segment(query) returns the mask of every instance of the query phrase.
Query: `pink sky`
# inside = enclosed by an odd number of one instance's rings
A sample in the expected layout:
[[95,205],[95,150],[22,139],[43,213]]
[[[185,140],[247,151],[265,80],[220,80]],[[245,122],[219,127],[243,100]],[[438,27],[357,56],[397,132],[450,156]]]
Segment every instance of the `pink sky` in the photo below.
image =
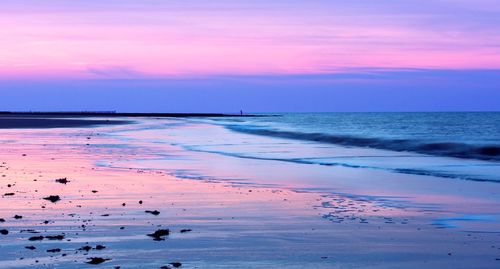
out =
[[299,74],[328,73],[356,68],[500,69],[500,3],[488,0],[470,1],[456,0],[404,1],[397,3],[387,0],[367,3],[363,1],[276,1],[271,4],[266,1],[239,1],[219,0],[208,3],[204,1],[87,1],[80,3],[73,1],[55,0],[42,3],[34,0],[8,0],[0,2],[0,78],[156,78],[176,76],[271,74]]

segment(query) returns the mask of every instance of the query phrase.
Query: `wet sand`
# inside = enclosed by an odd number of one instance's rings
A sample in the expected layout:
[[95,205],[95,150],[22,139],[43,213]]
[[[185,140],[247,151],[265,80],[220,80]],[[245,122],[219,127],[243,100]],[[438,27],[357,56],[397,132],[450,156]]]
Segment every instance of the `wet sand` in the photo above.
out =
[[[500,256],[499,234],[458,231],[430,225],[428,216],[436,213],[431,209],[424,211],[409,207],[381,203],[353,195],[286,187],[294,182],[290,177],[289,184],[279,184],[269,178],[279,178],[290,174],[274,164],[260,164],[243,159],[229,163],[215,157],[189,153],[174,145],[146,145],[134,140],[137,136],[148,137],[134,129],[146,130],[159,122],[145,119],[146,124],[57,129],[0,129],[0,230],[6,230],[8,234],[0,234],[0,268],[46,267],[55,268],[86,268],[94,266],[109,268],[261,268],[475,268],[499,268]],[[225,177],[209,175],[207,165]],[[193,177],[193,171],[206,172],[205,176]],[[266,174],[250,174],[251,170],[264,170]],[[160,155],[169,162],[155,163]],[[229,164],[240,169],[227,170]],[[208,159],[220,161],[218,165]]]

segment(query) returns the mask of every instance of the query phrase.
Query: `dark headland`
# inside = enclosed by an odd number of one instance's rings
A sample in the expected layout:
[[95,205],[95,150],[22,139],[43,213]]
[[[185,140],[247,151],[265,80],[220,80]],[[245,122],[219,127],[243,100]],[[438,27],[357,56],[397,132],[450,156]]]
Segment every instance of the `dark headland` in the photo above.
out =
[[[111,111],[112,112],[16,112],[0,111],[0,129],[29,128],[64,128],[87,127],[99,125],[110,125],[129,124],[133,121],[118,118],[138,118],[142,117],[155,118],[163,118],[174,117],[178,118],[207,117],[254,117],[258,115],[242,114],[204,113],[123,113]],[[104,119],[97,119],[102,117]]]

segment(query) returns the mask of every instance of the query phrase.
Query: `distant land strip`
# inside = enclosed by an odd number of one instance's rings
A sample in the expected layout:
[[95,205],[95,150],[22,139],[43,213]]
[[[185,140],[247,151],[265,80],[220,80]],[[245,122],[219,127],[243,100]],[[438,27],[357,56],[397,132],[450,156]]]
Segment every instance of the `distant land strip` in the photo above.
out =
[[[125,118],[130,117],[141,117],[160,118],[175,117],[179,118],[184,117],[256,117],[260,115],[239,114],[205,113],[122,113],[101,111],[95,112],[18,112],[0,111],[0,129],[33,129],[56,128],[65,128],[88,127],[103,125],[111,125],[130,124],[135,122]],[[94,118],[102,118],[103,119],[96,119]]]
[[71,111],[67,112],[62,111],[60,112],[22,112],[0,111],[0,116],[16,116],[25,117],[29,116],[38,117],[257,117],[263,115],[247,114],[235,114],[213,113],[127,113],[111,111],[98,111],[94,112],[90,111],[74,112]]

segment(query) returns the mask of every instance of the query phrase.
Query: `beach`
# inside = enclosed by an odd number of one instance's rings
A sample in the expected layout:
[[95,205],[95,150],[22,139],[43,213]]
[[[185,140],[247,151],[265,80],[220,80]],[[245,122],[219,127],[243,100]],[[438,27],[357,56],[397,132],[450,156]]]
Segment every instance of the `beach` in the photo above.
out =
[[46,119],[51,125],[13,120],[0,129],[0,230],[6,231],[0,235],[0,268],[92,268],[451,268],[498,268],[500,264],[500,186],[497,181],[498,162],[484,158],[467,159],[375,148],[302,140],[245,132],[235,127],[240,118],[123,117],[99,117]]

